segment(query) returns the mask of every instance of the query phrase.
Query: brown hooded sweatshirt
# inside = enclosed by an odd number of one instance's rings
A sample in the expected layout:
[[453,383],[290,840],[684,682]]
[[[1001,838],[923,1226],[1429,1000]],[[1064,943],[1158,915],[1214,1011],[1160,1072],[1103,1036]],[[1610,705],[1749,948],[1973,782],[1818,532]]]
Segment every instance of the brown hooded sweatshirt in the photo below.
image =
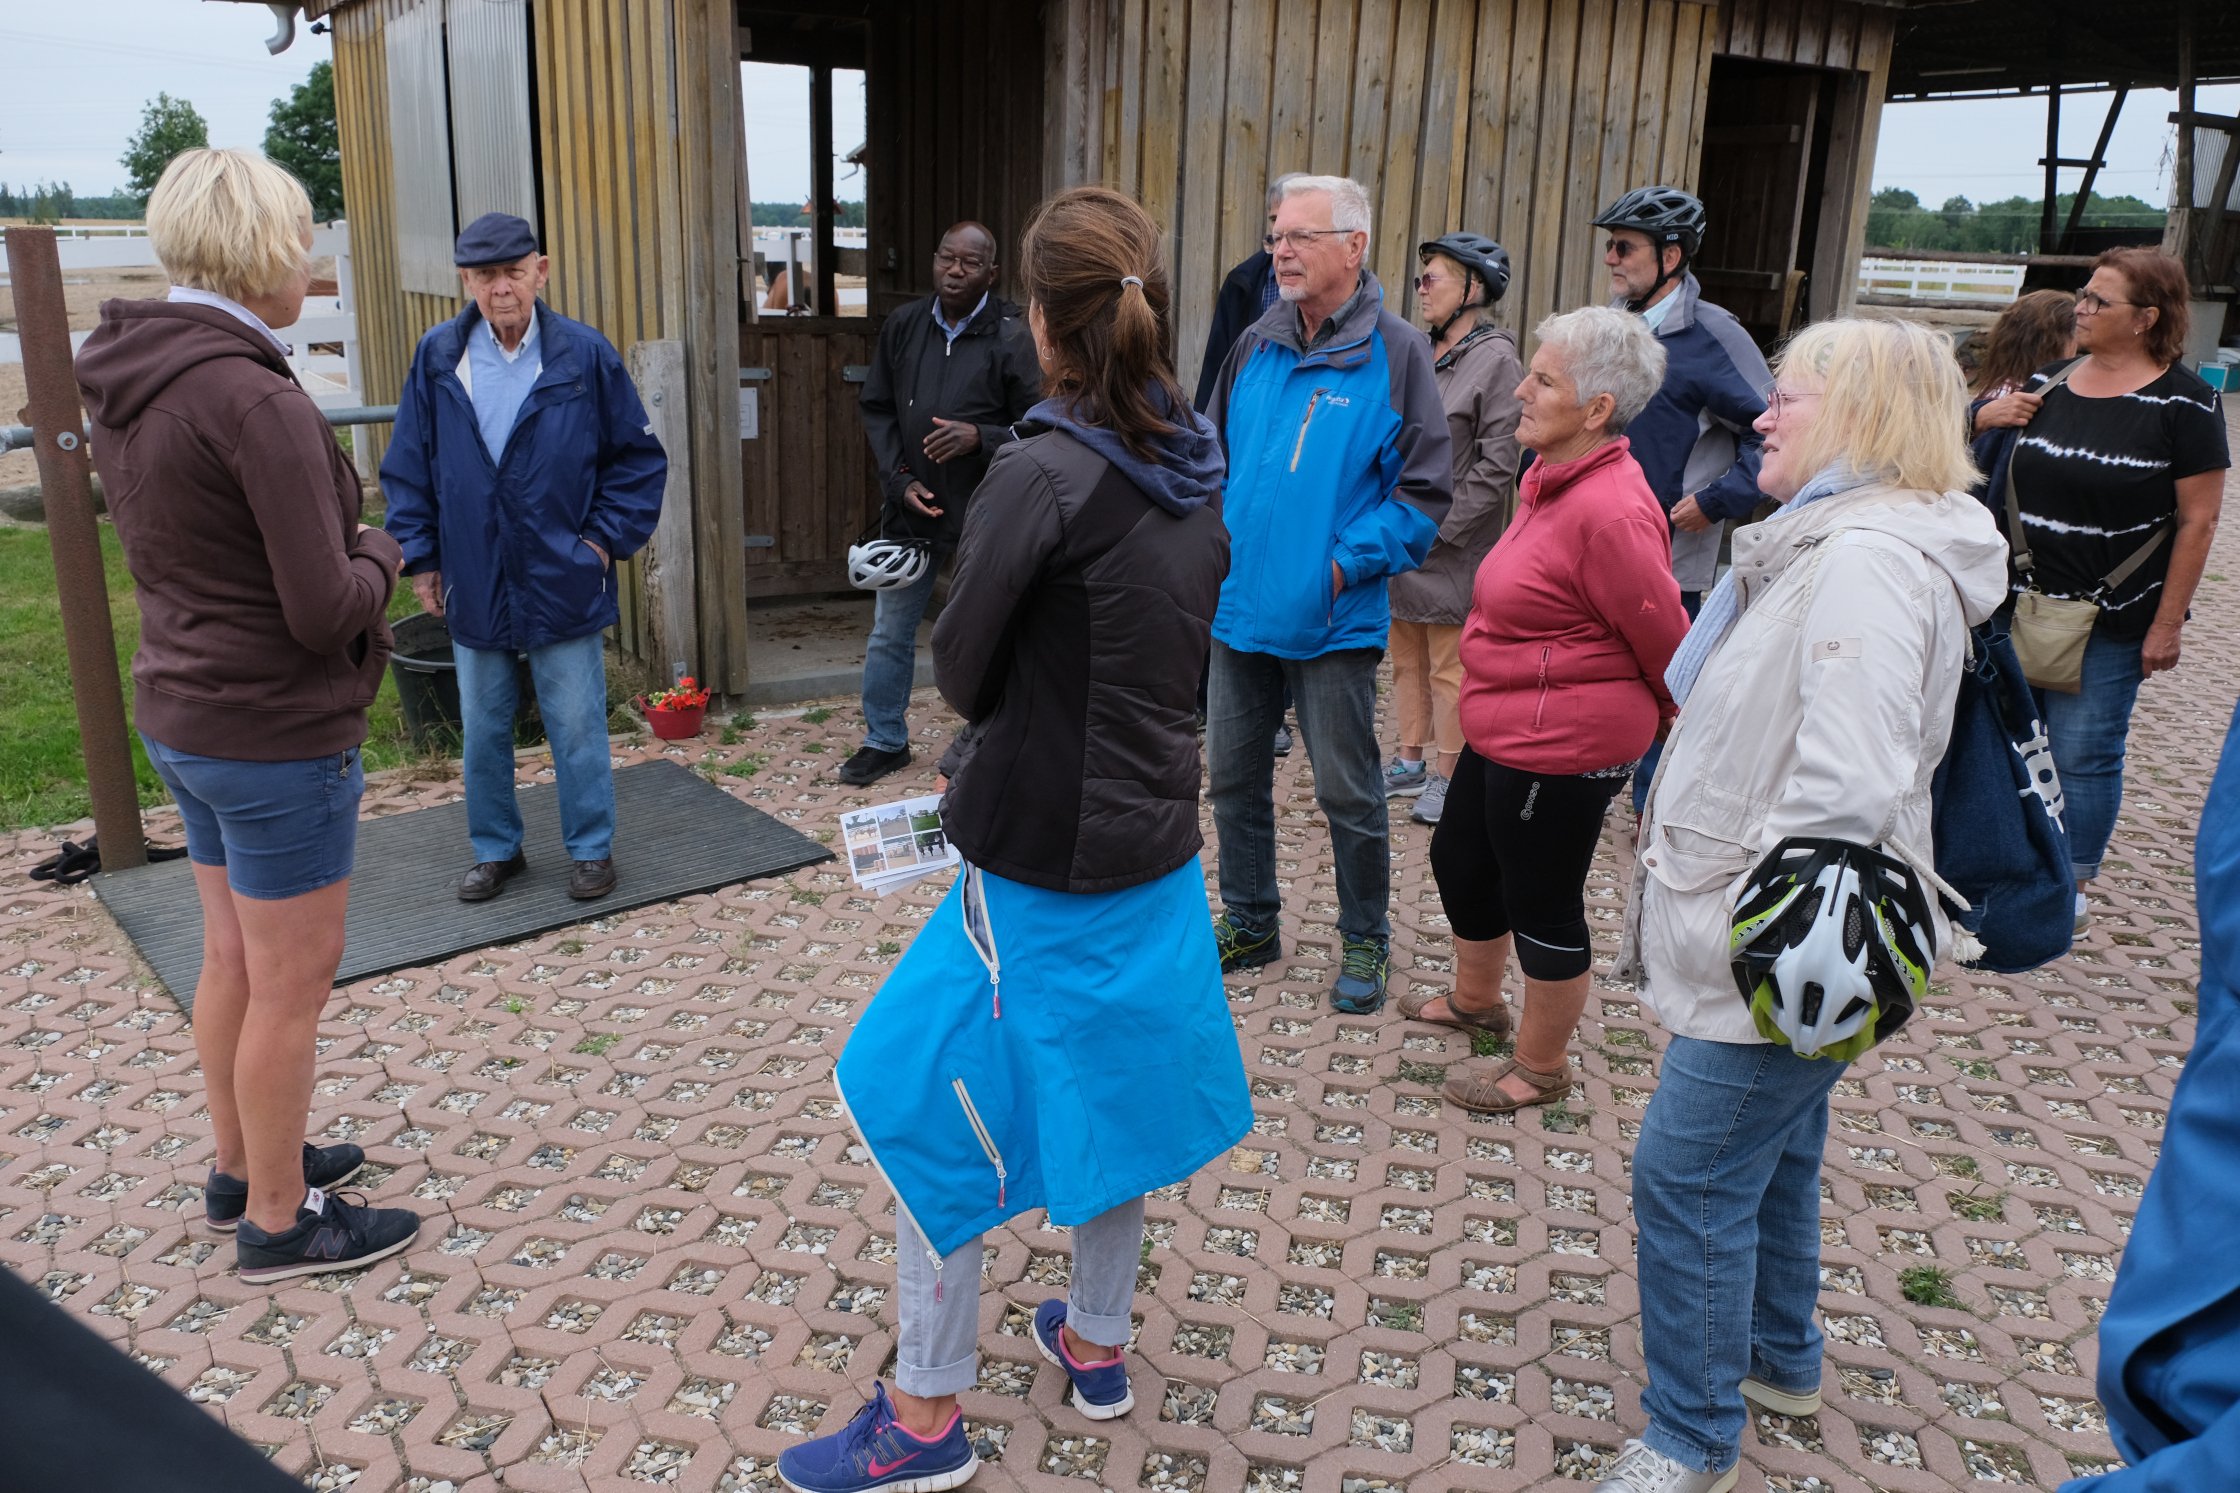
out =
[[384,620],[401,556],[395,541],[377,529],[359,532],[360,491],[355,472],[276,347],[243,322],[217,308],[171,302],[112,300],[76,362],[91,423],[92,453],[135,585],[143,625],[133,664],[136,726],[177,752],[238,760],[287,761],[327,756],[357,745],[393,643]]

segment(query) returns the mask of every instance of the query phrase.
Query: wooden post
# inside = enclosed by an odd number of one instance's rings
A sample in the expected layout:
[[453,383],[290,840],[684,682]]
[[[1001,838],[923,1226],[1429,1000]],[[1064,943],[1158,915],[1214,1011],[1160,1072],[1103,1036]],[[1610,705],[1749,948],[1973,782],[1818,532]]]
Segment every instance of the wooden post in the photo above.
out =
[[10,228],[6,246],[28,392],[24,416],[32,427],[81,744],[103,869],[110,872],[145,865],[146,855],[97,520],[54,229]]
[[2098,172],[2102,168],[2115,126],[2128,95],[2129,88],[2126,84],[2116,89],[2056,248],[2057,252],[2071,252],[2074,239],[2094,186]]
[[625,364],[646,408],[653,431],[667,453],[668,465],[662,510],[651,540],[639,558],[653,643],[648,656],[671,682],[683,675],[700,676],[696,603],[691,427],[684,346],[679,340],[637,342],[628,351]]
[[2059,165],[2059,129],[2061,85],[2057,62],[2055,71],[2049,78],[2047,93],[2047,114],[2042,211],[2039,253],[2051,253],[2056,251],[2055,225],[2057,208],[2057,180]]
[[2167,219],[2163,249],[2183,263],[2195,288],[2201,285],[2202,240],[2213,235],[2213,225],[2221,220],[2222,202],[2205,213],[2198,209],[2195,161],[2196,122],[2194,116],[2197,105],[2194,16],[2192,4],[2182,0],[2179,7],[2178,56],[2178,126],[2173,163],[2172,191],[2174,202]]

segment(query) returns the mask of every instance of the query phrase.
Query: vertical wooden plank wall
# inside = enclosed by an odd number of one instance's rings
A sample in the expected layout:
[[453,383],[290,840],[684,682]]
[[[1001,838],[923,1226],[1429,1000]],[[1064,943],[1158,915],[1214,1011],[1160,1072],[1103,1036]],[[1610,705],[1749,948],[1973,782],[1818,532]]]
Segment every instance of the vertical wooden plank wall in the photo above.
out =
[[1170,230],[1177,290],[1178,361],[1187,384],[1195,375],[1214,298],[1224,271],[1258,246],[1265,183],[1286,170],[1353,175],[1365,182],[1376,214],[1370,259],[1395,309],[1412,316],[1416,243],[1454,227],[1490,233],[1510,249],[1517,273],[1498,319],[1527,332],[1546,314],[1604,298],[1593,212],[1625,187],[1657,180],[1694,185],[1716,9],[1707,0],[1058,0],[1047,8],[1050,90],[1081,88],[1090,109],[1050,100],[1052,185],[1096,179],[1138,196]]

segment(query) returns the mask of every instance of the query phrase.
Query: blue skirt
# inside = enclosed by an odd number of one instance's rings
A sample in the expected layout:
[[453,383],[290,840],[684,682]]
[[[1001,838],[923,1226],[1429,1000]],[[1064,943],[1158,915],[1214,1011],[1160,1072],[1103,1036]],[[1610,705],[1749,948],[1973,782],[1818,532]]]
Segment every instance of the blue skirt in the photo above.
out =
[[1193,1173],[1245,1136],[1252,1120],[1248,1083],[1222,985],[1201,868],[1194,860],[1151,883],[1111,893],[1071,894],[1036,888],[968,866],[856,1025],[836,1068],[836,1080],[849,1114],[902,1207],[940,1255],[1027,1208],[1043,1207],[1055,1223],[1072,1226]]

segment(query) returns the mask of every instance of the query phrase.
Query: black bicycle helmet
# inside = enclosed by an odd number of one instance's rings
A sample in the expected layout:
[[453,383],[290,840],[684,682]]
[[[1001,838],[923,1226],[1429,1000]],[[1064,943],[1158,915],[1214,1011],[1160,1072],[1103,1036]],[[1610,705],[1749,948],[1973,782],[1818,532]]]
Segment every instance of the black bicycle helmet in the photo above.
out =
[[1672,187],[1657,185],[1631,189],[1593,218],[1593,226],[1608,229],[1626,229],[1641,232],[1657,244],[1678,244],[1685,260],[1696,256],[1707,228],[1707,214],[1701,201],[1691,194]]
[[1446,256],[1477,277],[1486,287],[1485,304],[1490,305],[1502,298],[1511,277],[1509,257],[1502,245],[1489,237],[1465,231],[1457,231],[1419,245],[1419,260],[1434,253]]

